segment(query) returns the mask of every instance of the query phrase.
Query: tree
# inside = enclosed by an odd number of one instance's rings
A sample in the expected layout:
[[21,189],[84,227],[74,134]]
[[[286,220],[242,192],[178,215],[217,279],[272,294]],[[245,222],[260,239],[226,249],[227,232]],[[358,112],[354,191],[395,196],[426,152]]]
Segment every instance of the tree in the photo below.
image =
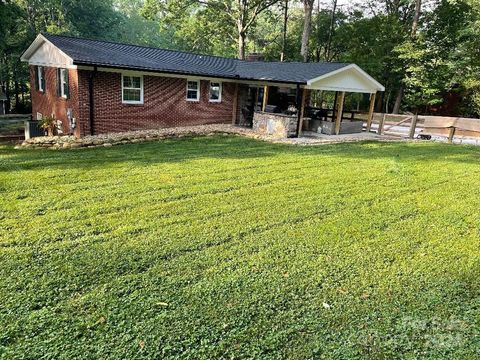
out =
[[[28,74],[26,70],[26,66],[20,62],[20,55],[26,47],[29,41],[24,14],[19,6],[15,2],[0,2],[0,22],[2,25],[2,34],[0,37],[0,85],[5,92],[7,98],[6,111],[10,112],[13,106],[15,111],[21,111],[26,107],[24,93],[27,89],[24,85],[28,80]],[[14,101],[12,107],[12,92]]]
[[311,22],[313,6],[314,0],[303,0],[304,12],[304,22],[302,38],[301,47],[301,53],[304,62],[308,62],[309,52],[309,45],[311,30]]
[[41,31],[155,46],[232,57],[244,58],[247,51],[262,51],[268,60],[301,60],[353,62],[359,65],[386,87],[385,93],[378,97],[384,111],[417,108],[428,110],[429,106],[442,102],[446,95],[455,92],[463,99],[460,110],[465,115],[480,115],[480,0],[432,0],[422,9],[422,0],[367,0],[353,4],[347,9],[338,5],[336,0],[330,0],[331,6],[314,11],[314,0],[302,0],[302,7],[286,0],[17,0],[2,0],[0,4],[0,84],[7,93],[13,111],[21,111],[27,107],[29,75],[27,66],[19,61],[19,57],[35,37]]
[[284,9],[283,29],[282,36],[282,48],[280,57],[280,61],[284,62],[285,58],[286,47],[287,37],[288,15],[288,0],[285,0]]
[[335,18],[337,6],[337,0],[333,0],[332,3],[332,9],[331,16],[330,25],[328,33],[328,38],[325,49],[325,55],[326,61],[330,61],[332,60],[331,55],[331,48],[332,40],[335,28]]
[[[418,23],[420,18],[421,10],[422,0],[415,0],[415,9],[411,28],[410,37],[406,44],[400,45],[399,50],[401,51],[405,49],[408,49],[410,45],[416,42],[417,33],[418,27]],[[397,95],[393,109],[392,113],[396,114],[399,112],[404,93],[405,89],[405,81],[402,81],[398,90]],[[408,60],[408,55],[407,57],[403,57],[403,59]]]
[[[14,111],[21,112],[28,111],[27,97],[29,82],[29,75],[28,66],[20,61],[20,57],[23,52],[40,32],[74,35],[93,38],[122,41],[126,38],[125,34],[133,22],[130,17],[120,11],[119,3],[126,0],[120,0],[114,5],[113,0],[85,0],[81,1],[73,0],[5,0],[0,2],[0,22],[2,29],[0,33],[0,83],[7,96],[7,112],[11,107]],[[138,42],[136,38],[130,38],[134,42]],[[134,21],[139,21],[137,17]],[[146,32],[142,28],[142,33]]]
[[[226,25],[228,34],[228,29],[232,23],[235,25],[237,40],[237,55],[239,59],[244,59],[246,51],[246,43],[248,32],[255,23],[259,15],[272,6],[281,0],[211,0],[207,1],[199,0],[167,0],[163,3],[156,0],[148,0],[145,4],[143,14],[149,18],[157,17],[160,21],[164,21],[172,23],[172,19],[184,18],[192,15],[196,16],[201,13],[209,12],[209,22],[217,24],[216,29],[225,30],[224,26]],[[218,20],[228,18],[226,22]]]

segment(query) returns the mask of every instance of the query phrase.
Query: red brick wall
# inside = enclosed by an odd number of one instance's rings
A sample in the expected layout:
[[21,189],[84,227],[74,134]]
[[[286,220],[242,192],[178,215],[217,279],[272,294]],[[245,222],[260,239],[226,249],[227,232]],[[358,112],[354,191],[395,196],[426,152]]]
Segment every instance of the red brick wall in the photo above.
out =
[[[94,79],[94,134],[133,130],[215,123],[231,123],[232,118],[235,83],[222,82],[222,98],[220,103],[213,103],[208,101],[209,87],[209,81],[202,79],[200,98],[198,102],[186,101],[186,79],[144,75],[144,105],[122,104],[121,73],[98,72]],[[86,70],[79,70],[79,92],[80,96],[79,109],[81,121],[80,127],[82,135],[89,134],[89,112],[88,79],[91,72]]]
[[[69,99],[66,99],[57,95],[57,87],[56,68],[49,67],[45,67],[45,91],[41,92],[35,89],[35,66],[30,66],[30,78],[32,102],[32,115],[35,120],[38,112],[44,116],[53,115],[56,119],[61,120],[63,124],[63,128],[65,132],[69,132],[69,126],[67,116],[67,109],[70,108],[73,110],[73,116],[79,124],[78,91],[78,78],[77,70],[73,69],[69,69],[69,79],[70,95]],[[75,135],[80,135],[78,125],[75,131]]]

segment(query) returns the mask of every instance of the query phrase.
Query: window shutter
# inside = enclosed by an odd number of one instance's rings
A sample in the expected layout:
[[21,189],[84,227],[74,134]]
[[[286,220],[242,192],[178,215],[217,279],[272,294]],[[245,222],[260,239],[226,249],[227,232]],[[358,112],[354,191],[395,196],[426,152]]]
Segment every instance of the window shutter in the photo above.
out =
[[34,78],[35,90],[39,91],[39,87],[38,74],[39,76],[38,70],[38,66],[34,66]]
[[66,87],[65,91],[65,95],[67,99],[70,98],[69,87],[69,73],[68,69],[65,69],[65,75],[66,73],[65,82],[65,87]]
[[58,68],[56,70],[56,92],[58,97],[62,96],[61,95],[61,70],[62,69]]

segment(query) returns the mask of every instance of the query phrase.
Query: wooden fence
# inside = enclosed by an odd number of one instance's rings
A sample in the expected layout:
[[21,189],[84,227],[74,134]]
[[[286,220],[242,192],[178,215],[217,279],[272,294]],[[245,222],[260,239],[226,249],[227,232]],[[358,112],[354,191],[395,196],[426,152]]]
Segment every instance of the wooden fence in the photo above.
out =
[[[449,143],[453,142],[455,137],[461,140],[469,138],[478,143],[480,142],[480,119],[471,118],[447,117],[420,115],[407,115],[374,113],[371,130],[383,135],[413,138],[420,136],[429,136],[446,137]],[[366,114],[356,115],[366,122],[367,118]]]
[[6,115],[0,115],[0,141],[18,140],[25,137],[25,122],[31,120],[31,115],[19,114],[8,114]]

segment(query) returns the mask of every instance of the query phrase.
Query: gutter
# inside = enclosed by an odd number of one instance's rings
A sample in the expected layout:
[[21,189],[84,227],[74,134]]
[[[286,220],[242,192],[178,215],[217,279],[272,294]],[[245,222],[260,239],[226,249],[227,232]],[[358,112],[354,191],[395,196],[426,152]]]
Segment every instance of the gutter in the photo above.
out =
[[97,73],[97,67],[95,64],[94,69],[94,70],[90,72],[89,79],[89,119],[90,131],[90,135],[94,135],[94,85],[93,87],[94,83],[93,81]]

